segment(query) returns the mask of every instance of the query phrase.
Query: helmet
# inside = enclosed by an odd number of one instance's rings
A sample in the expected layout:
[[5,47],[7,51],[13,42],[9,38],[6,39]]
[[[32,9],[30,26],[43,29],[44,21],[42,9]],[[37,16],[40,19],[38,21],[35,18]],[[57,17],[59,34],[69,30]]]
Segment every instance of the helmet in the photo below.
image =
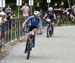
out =
[[53,9],[54,8],[50,7],[49,6],[48,11],[53,11]]
[[36,16],[40,16],[40,12],[38,11],[34,11],[34,15]]

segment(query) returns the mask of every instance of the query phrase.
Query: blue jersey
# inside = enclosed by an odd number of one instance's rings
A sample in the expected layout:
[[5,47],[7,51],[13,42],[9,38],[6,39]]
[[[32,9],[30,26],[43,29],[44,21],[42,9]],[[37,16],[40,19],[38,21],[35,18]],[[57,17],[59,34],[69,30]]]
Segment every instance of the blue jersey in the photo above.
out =
[[40,23],[41,25],[41,21],[42,21],[40,17],[35,21],[34,16],[30,16],[30,18],[29,16],[27,20],[29,24],[29,26],[34,26],[38,27],[39,25]]

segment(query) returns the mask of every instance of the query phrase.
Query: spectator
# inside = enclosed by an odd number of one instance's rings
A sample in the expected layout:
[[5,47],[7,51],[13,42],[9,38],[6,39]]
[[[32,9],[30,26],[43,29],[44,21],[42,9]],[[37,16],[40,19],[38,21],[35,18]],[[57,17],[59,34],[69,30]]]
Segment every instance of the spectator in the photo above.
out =
[[11,36],[10,32],[11,33],[9,30],[10,30],[12,26],[11,27],[11,23],[12,19],[11,21],[13,13],[11,8],[12,7],[8,6],[7,7],[5,10],[5,12],[7,16],[6,28],[8,29],[8,37],[9,41],[10,39],[10,34]]
[[26,4],[22,6],[21,10],[23,13],[24,21],[28,18],[30,9],[27,3],[24,3]]
[[38,1],[35,7],[35,11],[40,11],[38,12],[42,13],[42,10],[40,5]]
[[7,13],[11,12],[11,9],[9,5],[5,10],[6,14]]
[[75,18],[75,5],[73,5],[72,8],[72,13],[74,16]]
[[61,4],[60,2],[58,6],[58,3],[55,3],[54,9],[55,11],[55,13],[57,17],[57,25],[60,25],[61,23],[62,16],[64,9],[64,2],[62,0]]
[[[40,11],[39,12],[40,17],[42,13],[42,10],[39,2],[37,2],[37,3],[34,10],[36,11]],[[39,26],[40,34],[42,34],[42,28],[43,28],[42,24]],[[42,21],[41,20],[41,22],[42,22]]]
[[56,24],[59,25],[60,25],[60,13],[59,4],[56,2],[55,1],[54,8],[54,9],[56,17]]
[[0,41],[1,39],[0,43],[0,47],[4,47],[5,46],[4,41],[4,37],[5,33],[4,35],[5,29],[5,24],[6,18],[5,20],[6,16],[5,12],[1,9],[0,10]]
[[64,6],[64,2],[62,1],[59,6],[60,12],[61,19],[62,19],[62,15],[64,10],[65,10]]
[[58,15],[58,11],[59,7],[57,2],[55,2],[54,7],[55,15],[57,16]]
[[9,29],[11,29],[11,20],[13,12],[12,11],[10,6],[8,6],[5,10],[5,12],[7,16],[7,20]]

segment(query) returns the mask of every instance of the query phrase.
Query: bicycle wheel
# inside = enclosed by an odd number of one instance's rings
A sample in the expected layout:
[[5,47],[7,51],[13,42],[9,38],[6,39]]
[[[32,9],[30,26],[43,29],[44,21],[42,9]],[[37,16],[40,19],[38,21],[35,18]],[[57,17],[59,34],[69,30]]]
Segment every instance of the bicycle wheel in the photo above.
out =
[[29,59],[31,50],[32,50],[32,40],[29,40],[27,46],[27,59]]
[[30,50],[28,50],[27,53],[27,59],[29,59],[30,55]]
[[47,28],[47,38],[49,38],[49,25]]
[[52,31],[49,32],[50,37],[52,37]]
[[53,31],[52,32],[52,27],[50,27],[49,33],[50,37],[52,37]]

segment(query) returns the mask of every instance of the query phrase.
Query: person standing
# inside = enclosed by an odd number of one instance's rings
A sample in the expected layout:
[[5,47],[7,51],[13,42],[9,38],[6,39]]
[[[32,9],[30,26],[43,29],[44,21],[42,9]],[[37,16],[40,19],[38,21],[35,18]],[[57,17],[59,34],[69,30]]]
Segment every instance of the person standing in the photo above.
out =
[[21,10],[23,13],[24,21],[28,18],[30,9],[27,3],[24,3],[26,4],[22,6]]
[[[39,2],[37,2],[37,3],[34,10],[37,11],[39,11],[39,15],[42,16],[42,10]],[[40,32],[41,35],[42,33],[42,27],[43,29],[42,23],[39,28]],[[41,20],[41,22],[42,22],[42,21]]]
[[9,29],[11,29],[11,21],[13,12],[12,11],[10,6],[8,6],[5,10],[5,12],[7,16],[7,20]]
[[37,11],[41,12],[41,7],[39,2],[38,1],[35,7],[35,11]]
[[1,9],[0,10],[0,49],[5,47],[4,39],[5,31],[5,21],[8,21],[6,19],[6,15],[4,11]]
[[[30,9],[27,3],[24,3],[26,4],[22,6],[21,10],[23,13],[23,23],[29,16]],[[28,23],[25,27],[25,30],[28,31],[27,26],[28,28]]]
[[12,19],[11,21],[13,13],[11,8],[12,7],[8,6],[7,7],[5,10],[7,22],[5,23],[8,25],[6,25],[8,29],[8,41],[9,39],[10,41],[11,33],[9,30],[10,30],[12,26],[11,27],[12,22],[11,24]]

